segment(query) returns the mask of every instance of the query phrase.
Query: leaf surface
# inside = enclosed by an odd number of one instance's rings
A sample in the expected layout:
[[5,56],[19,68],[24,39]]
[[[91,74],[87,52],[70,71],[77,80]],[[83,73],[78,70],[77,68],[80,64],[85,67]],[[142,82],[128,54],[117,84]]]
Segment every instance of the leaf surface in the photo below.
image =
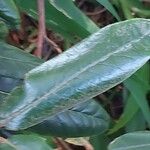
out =
[[[80,136],[91,135],[103,132],[107,130],[109,123],[109,117],[103,108],[97,104],[94,100],[90,100],[90,101],[80,104],[74,108],[70,109],[58,114],[50,119],[47,120],[40,124],[35,127],[33,127],[34,131],[46,135],[44,134],[49,134],[57,136],[66,136],[71,137]],[[5,61],[5,67],[0,67],[0,72],[3,73],[0,77],[0,101],[1,103],[5,101],[5,99],[8,95],[12,89],[18,85],[23,83],[23,78],[25,73],[26,73],[30,70],[43,62],[43,60],[36,58],[33,56],[17,48],[11,46],[3,42],[1,42],[3,46],[3,50],[5,51],[5,54],[2,50],[0,60],[0,66],[3,66],[4,62],[4,58],[10,61]],[[28,65],[27,60],[33,65]],[[17,75],[19,71],[20,75]],[[9,54],[11,55],[7,55],[6,52]],[[17,62],[17,65],[14,64]],[[5,72],[2,71],[5,69]],[[89,129],[91,130],[87,130],[87,128]],[[15,56],[15,61],[14,59]]]
[[7,34],[8,34],[8,29],[6,25],[3,21],[0,21],[0,40],[1,40],[5,39]]
[[123,135],[116,139],[111,143],[110,144],[108,150],[149,150],[150,148],[150,132],[148,131],[146,132],[136,132],[130,133]]
[[14,25],[16,28],[19,23],[20,18],[18,9],[17,8],[15,4],[14,0],[0,0],[0,18],[4,19],[2,20],[4,21],[12,28],[14,28]]
[[130,90],[130,91],[134,98],[134,99],[138,105],[142,112],[146,121],[147,121],[147,122],[150,127],[150,109],[148,103],[148,101],[146,99],[146,95],[149,89],[149,85],[145,84],[143,83],[145,82],[141,82],[136,76],[134,76],[130,78],[125,82],[126,87]]
[[12,136],[10,139],[6,140],[3,140],[2,144],[1,142],[0,145],[0,149],[3,150],[34,150],[32,149],[39,150],[52,150],[52,148],[46,143],[46,139],[43,138],[37,135],[16,135]]
[[83,41],[57,57],[32,70],[25,75],[24,85],[14,90],[5,102],[0,105],[0,125],[12,130],[24,129],[39,123],[54,115],[74,106],[74,105],[85,101],[109,89],[123,81],[134,73],[150,59],[150,21],[145,19],[134,19],[128,21],[122,22],[107,26]]
[[64,4],[64,1],[56,0],[49,0],[49,1],[55,8],[63,13],[63,14],[72,19],[79,24],[84,28],[90,33],[94,33],[94,32],[98,31],[99,28],[98,28],[94,22],[87,17],[86,18],[85,14],[80,11],[71,0],[67,1]]
[[110,119],[108,115],[104,109],[97,103],[92,99],[90,100],[85,102],[74,107],[70,109],[60,113],[35,126],[28,130],[31,130],[40,134],[65,137],[80,137],[98,134],[100,134],[104,132],[108,129],[109,125],[109,121]]
[[44,61],[37,58],[33,56],[32,55],[20,50],[20,49],[5,43],[5,42],[0,41],[0,76],[13,78],[16,79],[23,79],[24,74],[26,73],[35,67],[39,65]]

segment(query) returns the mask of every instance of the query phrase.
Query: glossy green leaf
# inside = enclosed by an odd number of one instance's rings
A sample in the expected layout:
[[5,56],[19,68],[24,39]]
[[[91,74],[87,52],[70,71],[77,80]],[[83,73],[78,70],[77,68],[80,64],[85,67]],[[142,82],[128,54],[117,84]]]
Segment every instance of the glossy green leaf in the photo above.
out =
[[109,0],[95,0],[98,2],[106,8],[119,22],[121,20],[120,17],[115,9]]
[[[48,0],[45,0],[45,11],[46,21],[47,27],[50,27],[54,31],[61,34],[64,37],[71,41],[74,41],[76,37],[77,38],[81,38],[82,39],[86,37],[91,34],[86,30],[86,29],[81,26],[72,19],[68,17],[61,12],[57,10],[54,6],[50,4]],[[36,0],[28,1],[28,2],[25,0],[15,0],[17,4],[17,5],[21,10],[26,12],[27,14],[35,19],[39,18],[38,17],[37,8],[37,2]]]
[[74,5],[73,1],[69,0],[64,3],[64,1],[56,0],[49,0],[50,3],[58,10],[68,17],[72,19],[79,24],[84,28],[90,33],[94,33],[95,32],[99,29],[94,22],[84,15],[84,13],[83,13]]
[[92,99],[89,101],[87,101],[81,104],[79,104],[73,108],[60,113],[35,126],[28,130],[31,130],[38,133],[46,135],[69,137],[79,137],[88,136],[96,134],[99,134],[106,131],[108,129],[109,123],[109,117],[105,110],[97,103]]
[[[107,114],[103,109],[103,108],[99,106],[93,101],[89,101],[91,102],[86,102],[70,110],[66,110],[65,112],[61,113],[38,126],[39,130],[37,131],[44,134],[49,134],[57,136],[77,136],[81,135],[82,136],[88,135],[97,134],[97,130],[99,133],[104,132],[108,127],[109,122],[109,118]],[[2,104],[2,100],[8,96],[8,93],[15,87],[19,84],[22,84],[22,80],[19,79],[23,79],[24,73],[40,64],[43,61],[30,55],[30,54],[23,52],[23,51],[4,43],[2,44],[4,45],[3,50],[9,54],[9,60],[7,54],[2,52],[1,54],[0,61],[0,66],[3,66],[4,62],[3,63],[3,58],[7,56],[7,58],[5,62],[5,68],[3,67],[0,68],[0,72],[4,74],[2,75],[4,76],[0,76],[0,101]],[[32,66],[28,65],[25,60],[28,60]],[[3,73],[3,69],[5,69],[5,72]],[[20,74],[18,77],[18,72],[20,72]],[[89,129],[87,133],[87,128],[91,128]],[[14,61],[14,56],[16,56],[16,57]],[[17,61],[17,65],[13,65],[16,63]],[[9,78],[7,77],[9,74]],[[61,119],[61,123],[60,125],[60,121]],[[66,128],[66,130],[63,129]],[[25,61],[24,63],[22,62]]]
[[145,132],[147,131],[143,132],[136,132],[130,133],[123,135],[116,139],[111,143],[110,144],[108,148],[108,150],[149,150],[150,148],[150,133],[149,131]]
[[4,19],[2,20],[4,21],[12,28],[13,28],[19,24],[20,20],[20,18],[18,10],[15,4],[14,0],[0,0],[0,18]]
[[4,141],[1,143],[0,144],[0,150],[52,150],[52,149],[47,143],[45,138],[44,140],[44,138],[37,135],[15,135],[13,136],[9,139]]
[[32,70],[25,75],[24,85],[14,90],[5,102],[0,105],[0,125],[12,130],[24,129],[39,123],[46,119],[59,113],[77,104],[87,100],[111,88],[124,80],[130,76],[148,61],[150,57],[150,21],[145,19],[135,19],[123,22],[122,22],[107,26],[83,41],[57,57]]

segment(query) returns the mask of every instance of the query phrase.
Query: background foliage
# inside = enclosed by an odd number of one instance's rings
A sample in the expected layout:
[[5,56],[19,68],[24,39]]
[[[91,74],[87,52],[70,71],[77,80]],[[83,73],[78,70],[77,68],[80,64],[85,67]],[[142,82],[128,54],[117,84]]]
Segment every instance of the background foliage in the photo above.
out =
[[[150,149],[149,131],[150,123],[149,90],[150,92],[150,67],[148,62],[150,55],[150,8],[150,4],[148,1],[134,0],[94,0],[75,0],[62,1],[54,0],[45,0],[46,41],[44,39],[41,59],[36,57],[37,45],[39,32],[37,20],[39,20],[37,2],[36,0],[29,1],[25,0],[0,0],[0,128],[0,149],[5,150],[27,150],[25,149],[49,150],[54,149],[59,147],[63,150],[78,148],[101,150],[135,149],[146,150]],[[56,57],[61,51],[64,53]],[[89,138],[75,138],[73,137],[85,137]]]

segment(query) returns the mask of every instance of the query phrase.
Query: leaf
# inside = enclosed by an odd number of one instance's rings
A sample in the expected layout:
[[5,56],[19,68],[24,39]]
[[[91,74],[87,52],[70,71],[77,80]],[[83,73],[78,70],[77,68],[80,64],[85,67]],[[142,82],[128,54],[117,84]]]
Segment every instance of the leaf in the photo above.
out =
[[144,117],[149,125],[150,127],[150,109],[148,103],[148,101],[146,99],[146,95],[149,89],[149,86],[147,86],[142,82],[135,76],[134,76],[130,78],[125,82],[125,86],[129,89],[135,100],[142,112],[144,116]]
[[79,104],[73,108],[70,109],[60,113],[35,126],[28,130],[30,130],[40,134],[65,137],[82,137],[96,134],[100,134],[108,129],[109,125],[109,121],[110,119],[108,115],[105,110],[92,99],[89,101],[87,101],[81,104]]
[[102,134],[95,136],[91,136],[90,138],[90,142],[94,148],[94,150],[107,150],[107,147],[110,142],[110,139],[105,135],[107,134]]
[[[18,85],[22,84],[24,76],[24,74],[39,65],[44,61],[33,56],[27,53],[20,49],[5,43],[4,41],[0,41],[0,93],[8,93],[14,88]],[[0,94],[1,95],[0,98],[1,100],[7,96],[3,94]]]
[[0,101],[4,99],[5,97],[9,95],[8,93],[1,91],[0,92]]
[[6,95],[1,93],[8,93],[15,87],[23,82],[24,74],[26,73],[35,67],[39,65],[44,61],[37,58],[21,50],[20,49],[5,43],[6,42],[0,41],[0,94],[1,92],[0,101],[4,98],[5,98]]
[[146,132],[136,132],[130,133],[123,135],[116,139],[112,142],[110,144],[108,148],[108,150],[135,150],[133,149],[138,150],[149,150],[150,148],[150,132],[148,131],[144,131]]
[[[135,119],[136,120],[143,122],[143,125],[140,125],[140,127],[138,122],[137,125],[135,125],[133,125],[134,129],[137,126],[137,128],[141,128],[143,129],[145,122],[143,120],[143,116],[141,116],[140,114],[141,118],[139,117],[139,113],[142,111],[139,111],[139,106],[136,101],[134,96],[133,96],[134,91],[135,93],[134,95],[135,95],[140,91],[132,90],[132,88],[129,88],[129,91],[130,89],[132,94],[129,97],[123,113],[121,117],[117,120],[115,125],[114,126],[108,133],[109,134],[107,135],[112,134],[117,131],[121,128],[126,127],[124,126],[130,123],[130,124],[136,124]],[[135,82],[135,78],[136,79],[136,83],[140,83],[141,87],[148,87],[146,88],[142,88],[145,89],[145,90],[143,94],[147,93],[149,85],[147,85],[149,78],[149,64],[147,63],[140,69],[130,78],[131,82],[132,86],[137,86],[132,83]],[[139,101],[141,101],[140,97],[138,97]],[[125,83],[130,81],[126,80]]]
[[21,84],[22,84],[23,80],[11,78],[12,77],[8,78],[3,76],[0,76],[0,91],[4,92],[9,93],[13,90],[12,89]]
[[32,70],[25,75],[24,85],[14,90],[5,102],[0,105],[0,122],[1,126],[6,126],[7,129],[15,130],[27,128],[39,123],[54,115],[74,106],[74,105],[85,101],[111,88],[124,80],[130,76],[148,61],[150,56],[150,31],[150,21],[145,19],[135,19],[107,26],[83,41],[57,57]]
[[[123,1],[125,0],[120,0],[119,2],[120,4],[119,9],[121,7],[122,10],[124,14],[124,17],[127,19],[131,19],[135,17],[135,16],[138,17],[136,16],[140,17],[140,16],[135,10],[135,8],[138,9],[142,10],[140,9],[146,9],[146,8],[142,1],[138,0],[129,0]],[[133,15],[133,11],[135,14],[136,15]],[[147,9],[149,9],[148,7]]]
[[20,50],[20,49],[0,41],[0,76],[6,77],[10,77],[16,79],[23,79],[24,74],[29,71],[35,67],[39,65],[44,61],[37,58],[25,52]]
[[86,29],[89,33],[93,33],[97,31],[98,31],[99,28],[98,28],[94,22],[84,15],[84,13],[83,13],[74,5],[73,1],[70,0],[65,2],[64,4],[64,1],[56,0],[49,0],[49,1],[57,10],[61,12],[66,16],[72,19],[81,26]]
[[[150,88],[149,81],[150,72],[149,69],[149,63],[148,63],[146,64],[140,69],[135,73],[133,77],[131,77],[131,81],[132,80],[134,81],[129,84],[134,84],[134,82],[137,82],[142,88],[142,94],[139,98],[138,96],[137,100],[134,99],[136,98],[132,99],[134,100],[134,103],[136,103],[134,107],[137,106],[139,107],[139,104],[135,101],[141,101],[143,100],[145,101],[146,99],[145,100],[140,97],[143,95],[144,98],[144,94],[146,98],[146,93],[149,91]],[[146,129],[146,121],[144,116],[141,110],[141,108],[136,114],[132,120],[131,119],[129,123],[128,123],[126,127],[126,131],[131,132],[135,131],[142,130]],[[134,96],[135,95],[140,91],[133,90],[131,88],[128,90],[132,90],[130,92],[132,93],[135,92]],[[135,85],[134,85],[132,86],[137,86]],[[132,96],[133,98],[133,93]],[[129,80],[128,82],[130,82]],[[140,127],[139,125],[140,123]]]
[[41,62],[45,62],[41,60],[19,49],[15,47],[5,43],[4,41],[0,41],[0,100],[4,99],[4,98],[8,95],[3,93],[9,93],[12,89],[18,85],[20,85],[23,81],[24,74],[26,73],[35,67],[41,64]]
[[0,40],[2,40],[6,38],[8,32],[8,28],[7,28],[5,23],[1,21],[0,22]]
[[120,17],[115,9],[109,0],[95,0],[98,2],[106,8],[119,22],[121,20]]
[[149,65],[150,65],[148,61],[142,68],[137,71],[135,75],[136,75],[136,79],[137,78],[144,84],[146,84],[147,88],[149,86],[150,88],[150,81],[149,83],[150,79],[149,76],[150,78],[150,69]]
[[1,142],[0,145],[0,149],[3,150],[34,150],[32,149],[39,150],[52,150],[52,148],[46,143],[46,139],[45,139],[42,137],[35,135],[16,135],[12,136],[10,139],[6,140],[3,140],[2,144]]
[[[46,21],[47,27],[49,27],[54,31],[58,33],[59,33],[72,42],[73,42],[77,39],[75,38],[80,38],[82,39],[86,37],[91,34],[88,31],[73,20],[64,15],[63,13],[57,10],[54,6],[50,4],[48,0],[45,0],[45,11]],[[17,4],[17,5],[20,9],[21,10],[27,13],[27,14],[35,19],[39,18],[38,17],[37,8],[37,2],[36,0],[28,1],[28,2],[25,0],[15,0]]]
[[[121,128],[126,126],[129,122],[136,122],[133,120],[142,120],[142,117],[141,119],[138,117],[140,112],[139,111],[139,106],[136,101],[134,96],[133,97],[133,94],[131,94],[129,97],[123,113],[121,117],[117,120],[115,125],[114,126],[108,133],[109,134],[107,135],[112,134],[117,131]],[[138,83],[142,84],[142,88],[144,83],[145,87],[148,87],[147,82],[148,84],[149,74],[149,65],[148,63],[146,64],[140,69],[130,78],[131,82],[130,84],[134,84],[133,83],[136,77],[136,83]],[[135,96],[138,93],[138,91],[133,90],[131,89],[133,88],[128,89],[132,91],[130,92],[133,93],[135,91]],[[146,88],[145,92],[143,93],[145,96],[146,91],[147,93],[148,88]],[[139,127],[137,123],[137,129],[138,128],[144,127],[142,126]],[[125,83],[130,81],[126,80],[128,81],[125,81]],[[141,101],[141,100],[139,97],[138,99]],[[134,127],[134,129],[136,125],[133,125]],[[135,86],[137,85],[132,85]]]
[[[38,125],[38,129],[40,133],[45,134],[50,134],[61,137],[59,136],[66,136],[68,132],[68,136],[77,136],[77,134],[81,135],[82,136],[90,134],[97,134],[97,130],[99,127],[99,132],[104,132],[108,127],[109,122],[109,118],[107,114],[103,108],[99,106],[98,105],[97,103],[91,100],[90,102],[86,102],[76,107],[71,110],[67,110],[64,112],[59,114],[55,117],[42,123],[42,125]],[[14,54],[9,56],[9,61],[5,61],[5,73],[7,73],[2,75],[4,76],[0,76],[0,98],[1,104],[3,99],[7,97],[10,91],[15,87],[20,84],[22,84],[22,80],[18,79],[14,79],[14,77],[18,77],[18,72],[20,72],[20,74],[19,78],[23,79],[24,73],[28,73],[26,72],[31,69],[31,65],[24,65],[26,64],[21,62],[25,59],[24,58],[26,55],[26,60],[30,61],[30,64],[33,64],[33,68],[35,67],[43,61],[30,55],[30,54],[26,53],[19,49],[11,46],[7,44],[3,43],[4,47],[3,48],[4,51],[10,54],[13,52],[13,53]],[[17,66],[13,64],[17,61],[12,58],[16,55],[16,56],[20,53],[19,58],[21,61],[18,60],[18,62]],[[3,66],[3,57],[0,57],[0,66]],[[86,132],[85,128],[84,126],[86,122],[86,126],[90,128],[89,132]],[[60,121],[59,123],[58,117],[62,120],[61,124],[59,125]],[[13,71],[16,70],[16,72],[12,73],[12,70],[9,68],[14,68]],[[4,67],[0,67],[0,72],[2,72],[3,68]],[[0,55],[5,57],[3,51]],[[79,121],[75,122],[76,124],[72,121],[77,120]],[[58,129],[54,132],[53,128]],[[65,132],[64,128],[68,129]],[[9,78],[5,76],[8,74]],[[75,126],[70,126],[71,124],[75,124],[73,125]],[[104,119],[100,118],[103,117]],[[65,118],[65,120],[62,119]]]
[[127,124],[125,128],[126,133],[130,132],[141,131],[145,130],[147,128],[147,124],[146,123],[145,118],[144,118],[142,113],[140,109],[136,114],[132,119],[133,120],[130,120]]
[[20,19],[19,13],[17,8],[14,2],[14,0],[0,0],[0,18],[4,19],[2,20],[4,21],[12,28],[17,27],[19,25]]

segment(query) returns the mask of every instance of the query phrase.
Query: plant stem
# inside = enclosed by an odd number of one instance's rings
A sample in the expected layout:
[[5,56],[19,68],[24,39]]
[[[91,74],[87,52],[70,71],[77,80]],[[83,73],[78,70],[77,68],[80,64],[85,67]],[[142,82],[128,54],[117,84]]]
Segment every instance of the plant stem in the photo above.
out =
[[42,53],[43,45],[46,33],[45,20],[45,0],[37,0],[38,8],[38,14],[39,18],[38,21],[38,32],[39,30],[38,37],[37,50],[35,51],[35,55],[41,58],[42,57]]
[[37,48],[34,53],[37,57],[42,58],[42,52],[44,44],[45,41],[49,43],[49,44],[53,46],[53,47],[57,52],[58,53],[62,53],[62,51],[55,42],[54,42],[47,37],[46,32],[45,17],[45,0],[37,0],[38,10],[38,18],[39,16],[38,21],[38,35]]

